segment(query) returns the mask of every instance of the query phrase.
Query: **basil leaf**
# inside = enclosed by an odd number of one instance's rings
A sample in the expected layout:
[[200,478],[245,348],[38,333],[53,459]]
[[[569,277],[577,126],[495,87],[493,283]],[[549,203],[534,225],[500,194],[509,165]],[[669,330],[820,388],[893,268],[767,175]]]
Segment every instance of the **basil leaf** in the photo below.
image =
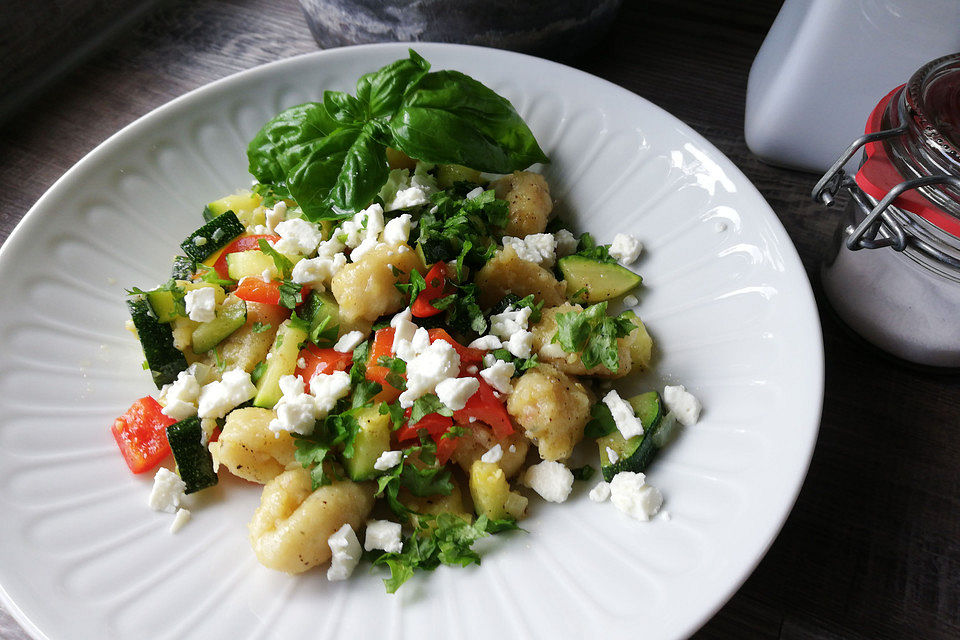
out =
[[373,117],[390,116],[399,108],[406,89],[422,77],[430,68],[430,64],[410,48],[408,59],[400,59],[374,72],[362,75],[357,84],[357,98],[366,105],[368,113]]
[[249,144],[247,151],[250,173],[262,183],[279,185],[285,183],[288,171],[298,163],[304,145],[313,140],[324,137],[335,130],[337,125],[321,103],[309,102],[286,109],[267,122]]
[[591,420],[585,425],[584,432],[584,437],[597,438],[605,436],[617,430],[617,427],[609,408],[604,402],[599,402],[594,404],[591,410]]
[[323,95],[324,103],[324,107],[330,117],[340,125],[349,125],[363,122],[367,119],[364,107],[360,100],[355,97],[343,92],[335,91],[325,91]]
[[313,141],[305,146],[308,150],[297,165],[291,168],[287,177],[287,184],[291,194],[303,211],[306,218],[312,221],[341,217],[343,212],[333,211],[329,198],[332,189],[339,179],[348,152],[363,132],[359,127],[343,127],[322,138]]
[[535,163],[548,161],[532,133],[509,101],[474,79],[457,71],[442,71],[425,74],[408,89],[397,112],[390,121],[391,145],[415,158],[434,163],[458,164],[493,173],[509,173],[518,169],[524,169]]
[[374,139],[369,127],[367,126],[345,153],[341,170],[331,192],[331,199],[334,205],[346,211],[363,209],[376,197],[389,175],[385,146]]

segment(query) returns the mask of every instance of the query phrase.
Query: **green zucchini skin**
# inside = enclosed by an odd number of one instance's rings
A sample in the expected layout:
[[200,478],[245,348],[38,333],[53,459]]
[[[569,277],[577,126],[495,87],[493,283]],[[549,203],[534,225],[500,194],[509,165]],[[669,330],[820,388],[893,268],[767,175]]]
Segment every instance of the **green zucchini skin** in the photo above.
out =
[[172,329],[169,324],[161,324],[153,314],[149,303],[142,295],[127,301],[127,306],[136,329],[149,368],[154,382],[158,389],[176,379],[179,372],[187,368],[187,363],[183,353],[175,348]]
[[213,463],[211,454],[201,441],[202,433],[200,417],[195,416],[178,422],[166,428],[167,438],[176,462],[179,473],[186,486],[185,494],[189,494],[217,484],[219,479],[213,468]]
[[192,345],[194,352],[198,354],[206,352],[213,348],[245,324],[247,315],[246,304],[243,300],[231,298],[218,309],[214,320],[199,325],[192,334]]
[[196,262],[185,256],[174,256],[173,265],[171,271],[171,277],[175,280],[191,280],[197,269]]
[[192,233],[181,243],[180,247],[189,258],[197,262],[201,262],[216,252],[245,231],[245,227],[231,210],[211,220]]
[[[605,481],[610,482],[616,474],[624,471],[642,472],[649,466],[659,449],[657,435],[663,423],[663,402],[658,392],[652,391],[630,398],[629,401],[644,428],[644,434],[635,436],[625,441],[618,431],[597,439],[601,460],[601,471]],[[610,464],[606,450],[608,446],[620,456],[616,463]]]
[[310,322],[310,330],[309,335],[313,335],[326,319],[327,323],[324,328],[324,333],[334,336],[332,340],[320,340],[323,344],[318,343],[318,347],[332,347],[335,342],[339,327],[339,305],[333,295],[328,292],[322,292],[314,290],[308,295],[304,318]]

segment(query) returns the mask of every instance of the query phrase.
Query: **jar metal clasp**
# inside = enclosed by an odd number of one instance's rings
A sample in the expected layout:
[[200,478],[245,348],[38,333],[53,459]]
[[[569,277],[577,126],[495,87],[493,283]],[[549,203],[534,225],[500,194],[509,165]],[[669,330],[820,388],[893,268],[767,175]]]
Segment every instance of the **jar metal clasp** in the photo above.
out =
[[924,176],[903,181],[893,187],[878,201],[865,192],[844,170],[844,166],[865,145],[904,135],[907,131],[907,124],[896,128],[878,131],[866,134],[854,140],[817,183],[811,192],[812,200],[831,208],[840,189],[846,189],[864,217],[856,227],[848,227],[844,244],[849,250],[874,249],[890,247],[897,251],[903,251],[911,244],[916,244],[921,251],[955,267],[960,267],[960,261],[948,254],[906,232],[900,222],[890,215],[889,208],[898,197],[910,190],[934,185],[945,184],[960,190],[960,177],[945,174]]

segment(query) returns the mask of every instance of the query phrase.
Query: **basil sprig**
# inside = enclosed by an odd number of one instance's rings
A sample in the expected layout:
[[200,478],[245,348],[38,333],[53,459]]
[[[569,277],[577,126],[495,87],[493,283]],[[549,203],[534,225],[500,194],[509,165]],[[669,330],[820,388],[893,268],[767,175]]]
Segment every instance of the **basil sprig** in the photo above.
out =
[[458,164],[493,173],[508,173],[547,160],[531,132],[509,101],[479,82],[457,71],[429,72],[430,64],[411,48],[408,59],[398,60],[358,79],[356,95],[325,90],[322,102],[311,102],[288,108],[265,124],[248,146],[249,171],[277,196],[291,195],[311,221],[340,218],[368,206],[389,177],[385,148],[394,147],[414,158],[431,163]]

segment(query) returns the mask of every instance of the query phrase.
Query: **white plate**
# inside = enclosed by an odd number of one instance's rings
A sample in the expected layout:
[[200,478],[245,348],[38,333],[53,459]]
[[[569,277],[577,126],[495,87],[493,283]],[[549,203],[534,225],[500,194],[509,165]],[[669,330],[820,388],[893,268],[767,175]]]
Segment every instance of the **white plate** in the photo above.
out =
[[0,323],[0,579],[5,602],[24,626],[39,638],[178,638],[345,637],[435,638],[593,637],[640,633],[647,639],[684,637],[706,621],[748,576],[778,532],[798,494],[815,442],[822,398],[822,350],[819,324],[809,285],[791,242],[768,205],[738,169],[702,137],[668,114],[630,92],[568,67],[508,52],[450,45],[415,45],[436,68],[454,68],[475,76],[512,100],[553,162],[545,172],[572,224],[609,243],[617,230],[633,232],[645,242],[641,313],[658,345],[657,375],[632,386],[682,382],[704,401],[704,417],[657,460],[648,476],[664,493],[671,519],[642,523],[587,499],[588,482],[564,505],[533,504],[526,534],[493,540],[480,567],[441,570],[412,580],[395,596],[385,595],[379,575],[357,575],[348,583],[327,583],[322,570],[294,578],[259,567],[246,541],[246,524],[258,500],[258,488],[227,480],[194,509],[194,519],[177,536],[167,533],[172,518],[146,508],[150,479],[129,474],[108,432],[113,419],[136,398],[154,391],[135,340],[126,332],[123,287],[163,281],[180,240],[198,225],[203,204],[248,183],[244,147],[260,125],[281,108],[319,97],[322,89],[352,90],[357,76],[405,55],[407,47],[393,44],[331,50],[286,60],[227,78],[177,99],[118,132],[66,173],[30,211],[0,251],[0,280],[5,284]]

